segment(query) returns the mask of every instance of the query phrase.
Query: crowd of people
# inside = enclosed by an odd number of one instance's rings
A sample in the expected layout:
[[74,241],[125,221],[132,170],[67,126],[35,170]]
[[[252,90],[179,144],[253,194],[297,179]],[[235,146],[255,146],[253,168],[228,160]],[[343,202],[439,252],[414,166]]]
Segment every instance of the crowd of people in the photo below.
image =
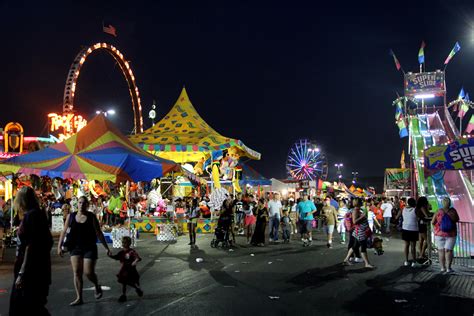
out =
[[[443,199],[441,208],[433,215],[426,197],[403,199],[372,198],[366,199],[354,198],[350,200],[329,195],[323,199],[317,197],[312,199],[305,193],[298,199],[290,198],[282,199],[277,192],[257,199],[251,194],[237,194],[234,199],[229,193],[220,210],[216,210],[214,216],[218,217],[218,226],[226,227],[230,245],[235,245],[237,235],[245,236],[247,244],[257,246],[279,243],[281,237],[283,243],[300,242],[305,247],[309,247],[313,241],[313,231],[324,230],[326,247],[333,248],[334,234],[338,235],[339,242],[347,245],[347,253],[343,261],[344,266],[362,261],[369,270],[373,268],[366,249],[377,247],[377,235],[390,236],[395,227],[401,231],[401,236],[405,243],[404,250],[405,259],[403,266],[418,267],[421,258],[427,257],[428,226],[433,226],[442,272],[452,273],[453,250],[457,235],[456,224],[460,219],[448,196]],[[64,211],[64,229],[59,239],[57,253],[60,257],[69,252],[76,298],[70,305],[75,306],[83,304],[83,274],[91,281],[95,288],[95,299],[101,299],[102,290],[95,268],[98,258],[97,239],[101,242],[110,258],[120,261],[121,267],[117,277],[123,289],[118,301],[125,302],[127,286],[134,288],[138,296],[143,295],[136,266],[141,259],[137,251],[131,248],[131,239],[125,236],[122,241],[123,250],[114,255],[108,247],[101,228],[111,220],[107,210],[116,210],[124,200],[113,193],[108,203],[98,202],[102,209],[101,214],[86,196],[82,196],[74,203],[63,203],[60,209]],[[14,202],[15,222],[18,226],[17,253],[14,269],[14,281],[10,305],[11,315],[23,315],[33,312],[40,315],[49,315],[45,306],[51,281],[51,263],[50,254],[53,243],[48,216],[47,208],[59,206],[40,202],[32,187],[24,186],[18,192]],[[206,200],[194,198],[189,200],[177,199],[166,207],[166,216],[187,220],[191,247],[196,244],[196,226],[198,218],[211,216]],[[114,206],[114,198],[122,202]],[[131,208],[127,205],[127,217]]]

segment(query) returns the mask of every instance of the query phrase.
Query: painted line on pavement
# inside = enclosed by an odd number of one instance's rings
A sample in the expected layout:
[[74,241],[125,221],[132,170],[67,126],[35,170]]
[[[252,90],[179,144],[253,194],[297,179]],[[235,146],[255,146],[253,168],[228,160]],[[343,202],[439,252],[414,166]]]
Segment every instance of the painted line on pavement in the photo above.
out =
[[216,284],[210,284],[210,285],[195,291],[187,295],[182,297],[163,306],[147,314],[148,315],[153,315],[159,312],[164,310],[173,305],[182,301],[183,300],[193,296],[199,293],[208,289],[216,286]]

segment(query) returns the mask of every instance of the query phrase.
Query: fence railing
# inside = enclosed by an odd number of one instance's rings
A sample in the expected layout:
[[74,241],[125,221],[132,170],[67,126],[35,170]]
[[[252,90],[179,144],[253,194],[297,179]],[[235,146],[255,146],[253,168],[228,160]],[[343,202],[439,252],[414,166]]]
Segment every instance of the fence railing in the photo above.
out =
[[458,222],[457,226],[458,232],[456,243],[454,250],[454,264],[470,268],[474,268],[474,223],[468,222]]
[[[454,249],[454,259],[453,264],[456,265],[469,268],[474,268],[474,223],[466,222],[457,222],[457,234],[456,243]],[[433,262],[438,262],[438,252],[434,236],[434,231],[431,225],[428,225],[428,253],[429,257],[426,264],[430,264]]]

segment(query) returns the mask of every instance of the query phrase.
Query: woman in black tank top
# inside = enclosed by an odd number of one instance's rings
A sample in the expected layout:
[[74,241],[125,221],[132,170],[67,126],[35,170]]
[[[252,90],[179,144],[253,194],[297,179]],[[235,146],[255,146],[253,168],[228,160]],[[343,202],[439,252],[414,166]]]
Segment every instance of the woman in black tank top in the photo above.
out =
[[[71,241],[69,246],[70,250],[71,262],[74,274],[74,282],[77,298],[69,305],[74,306],[83,304],[82,290],[83,284],[82,274],[85,273],[87,277],[95,286],[95,298],[99,300],[102,296],[102,290],[95,272],[95,265],[98,258],[96,240],[99,239],[107,251],[107,255],[111,254],[102,232],[96,215],[88,211],[89,203],[88,199],[84,196],[78,199],[78,207],[79,211],[68,215],[63,232],[62,232],[59,240],[63,241],[68,227],[71,227],[69,235]],[[62,241],[58,245],[58,254],[63,257]]]

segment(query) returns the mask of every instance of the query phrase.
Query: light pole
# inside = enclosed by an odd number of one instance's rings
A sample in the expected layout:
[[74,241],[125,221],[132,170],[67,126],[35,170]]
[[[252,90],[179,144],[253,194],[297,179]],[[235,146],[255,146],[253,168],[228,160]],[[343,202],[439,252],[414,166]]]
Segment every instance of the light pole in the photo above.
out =
[[155,124],[156,112],[155,108],[156,110],[156,102],[157,101],[153,100],[152,108],[149,112],[149,117],[152,121],[152,126],[156,125]]
[[343,164],[341,163],[337,163],[334,165],[337,169],[337,174],[339,181],[342,177],[342,173],[341,168],[342,170]]
[[355,184],[357,179],[357,177],[359,173],[357,171],[353,171],[352,173],[353,177],[352,183]]
[[102,113],[103,114],[107,117],[109,115],[114,115],[116,114],[115,110],[111,109],[110,109],[106,111],[100,110],[100,109],[96,111],[97,116],[98,115]]

